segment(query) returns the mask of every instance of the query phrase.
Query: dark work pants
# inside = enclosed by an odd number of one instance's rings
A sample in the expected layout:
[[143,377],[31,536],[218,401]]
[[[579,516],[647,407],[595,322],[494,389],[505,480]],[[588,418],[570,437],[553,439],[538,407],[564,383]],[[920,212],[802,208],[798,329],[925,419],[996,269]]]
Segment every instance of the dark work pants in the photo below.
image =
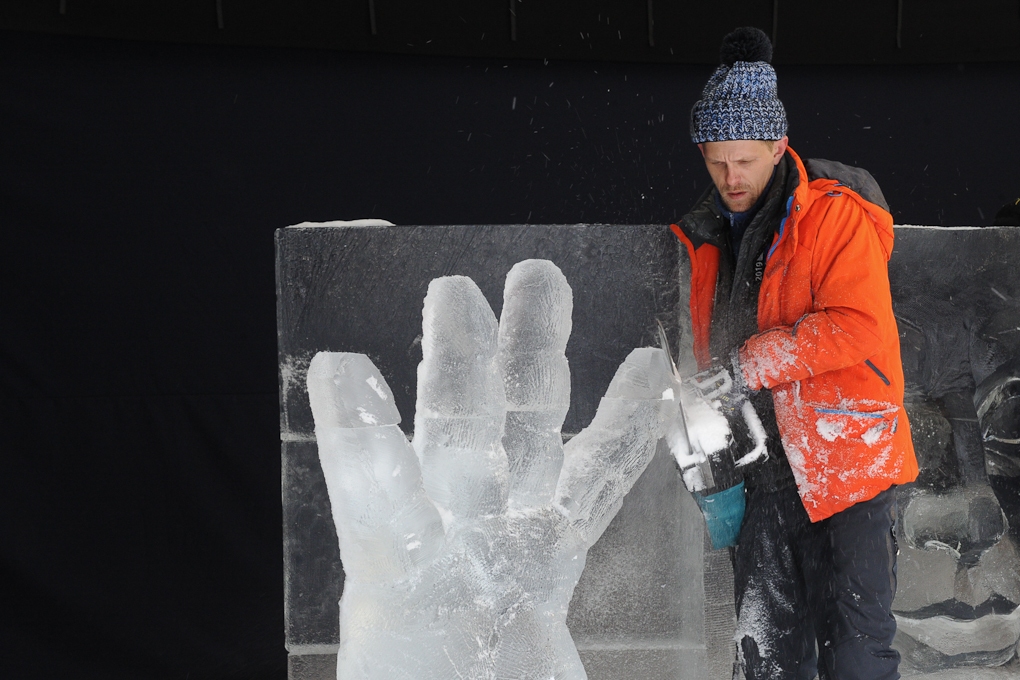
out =
[[734,554],[738,652],[746,680],[812,680],[817,674],[821,680],[898,680],[899,653],[891,648],[896,624],[890,610],[896,587],[895,561],[897,549],[894,526],[897,511],[894,491],[889,489],[870,501],[857,504],[823,521],[811,523],[794,487],[781,491],[749,490],[745,518]]

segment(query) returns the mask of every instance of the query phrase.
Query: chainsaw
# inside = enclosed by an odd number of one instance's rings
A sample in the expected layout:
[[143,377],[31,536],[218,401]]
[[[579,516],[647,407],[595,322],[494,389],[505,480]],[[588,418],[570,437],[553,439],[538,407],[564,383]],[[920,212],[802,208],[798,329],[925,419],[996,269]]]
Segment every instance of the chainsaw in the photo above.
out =
[[767,459],[766,432],[751,402],[735,388],[732,377],[726,368],[716,367],[682,379],[670,350],[664,329],[659,322],[658,330],[661,347],[669,358],[674,380],[679,386],[678,415],[667,431],[667,442],[678,466],[685,486],[693,495],[705,517],[713,548],[717,549],[735,545],[744,513],[743,471],[750,464]]

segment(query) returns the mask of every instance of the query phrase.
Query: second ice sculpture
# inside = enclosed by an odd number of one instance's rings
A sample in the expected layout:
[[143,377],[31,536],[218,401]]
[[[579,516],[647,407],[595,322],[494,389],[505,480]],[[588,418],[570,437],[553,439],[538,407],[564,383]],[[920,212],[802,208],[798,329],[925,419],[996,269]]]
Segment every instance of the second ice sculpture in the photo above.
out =
[[480,290],[469,277],[453,276],[432,280],[425,300],[413,443],[404,438],[390,389],[373,363],[363,354],[319,352],[309,366],[308,383],[316,434],[346,577],[340,608],[340,644],[337,673],[341,679],[430,680],[502,678],[580,680],[587,677],[565,622],[571,595],[584,566],[586,553],[619,509],[625,494],[648,464],[676,406],[667,356],[659,349],[634,349],[617,371],[590,426],[562,445],[560,429],[569,405],[569,370],[564,352],[571,327],[572,293],[561,271],[549,261],[529,260],[514,265],[505,282],[503,311],[499,324]]

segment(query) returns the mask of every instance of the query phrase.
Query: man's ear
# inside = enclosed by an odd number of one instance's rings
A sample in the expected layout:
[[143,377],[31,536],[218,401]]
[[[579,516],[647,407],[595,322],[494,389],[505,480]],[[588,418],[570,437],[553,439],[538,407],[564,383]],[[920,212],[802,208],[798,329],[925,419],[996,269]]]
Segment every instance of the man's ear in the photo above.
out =
[[776,142],[773,149],[773,165],[777,165],[787,150],[789,143],[788,136],[785,136],[778,140]]
[[701,152],[701,153],[704,158],[705,152],[703,143],[698,143],[697,146]]

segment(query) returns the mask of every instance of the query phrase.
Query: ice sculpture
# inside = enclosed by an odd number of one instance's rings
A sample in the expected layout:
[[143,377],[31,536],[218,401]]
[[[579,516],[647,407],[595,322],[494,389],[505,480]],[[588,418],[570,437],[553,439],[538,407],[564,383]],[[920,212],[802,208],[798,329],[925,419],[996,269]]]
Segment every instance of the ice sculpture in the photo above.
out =
[[[978,678],[977,666],[1006,666],[1015,677],[1020,667],[1016,657],[1020,641],[1020,503],[1020,398],[1020,315],[1014,271],[1015,236],[1006,231],[982,231],[972,234],[966,249],[974,264],[945,273],[922,266],[912,275],[933,277],[934,281],[914,282],[895,298],[907,384],[907,404],[922,471],[915,485],[900,492],[900,526],[899,585],[894,608],[898,625],[896,644],[908,665],[928,673],[958,666],[962,677]],[[926,248],[945,252],[948,248],[932,234]],[[913,254],[921,262],[930,262],[930,254],[916,247]],[[938,239],[950,240],[954,234],[938,231]]]
[[308,384],[316,435],[347,579],[340,605],[341,641],[336,676],[343,679],[419,680],[459,678],[583,679],[586,675],[565,623],[568,604],[589,550],[618,510],[624,496],[651,459],[667,422],[676,415],[675,392],[665,353],[658,349],[635,349],[617,371],[591,425],[562,446],[560,428],[569,403],[569,371],[564,351],[570,331],[571,291],[561,272],[549,261],[529,260],[516,264],[507,277],[500,323],[473,281],[456,275],[433,280],[425,297],[414,437],[410,444],[397,426],[400,421],[389,386],[366,355],[346,353],[318,353],[308,369]]

